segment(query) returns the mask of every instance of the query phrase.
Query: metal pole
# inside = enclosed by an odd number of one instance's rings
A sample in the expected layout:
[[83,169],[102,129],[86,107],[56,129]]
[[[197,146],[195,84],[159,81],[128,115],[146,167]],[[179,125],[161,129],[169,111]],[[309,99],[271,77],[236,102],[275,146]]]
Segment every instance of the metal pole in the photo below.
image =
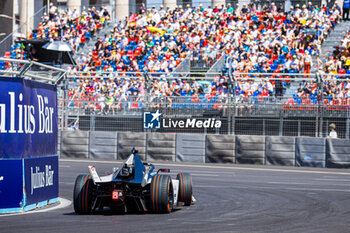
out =
[[66,129],[64,128],[65,108],[65,104],[66,100],[65,93],[65,84],[67,76],[64,76],[62,81],[63,83],[63,87],[62,85],[63,91],[62,102],[61,117],[61,128],[62,130]]
[[280,118],[279,131],[279,136],[283,136],[283,117],[281,114]]
[[90,115],[90,131],[95,131],[95,115]]
[[348,139],[349,139],[349,128],[350,124],[349,120],[349,116],[348,114],[346,121],[346,127],[345,138]]
[[[148,74],[149,76],[148,72],[143,72],[143,76],[145,80],[145,103],[149,104],[149,100],[148,102],[149,98],[148,98],[149,96],[149,78]],[[147,106],[145,107],[150,107],[148,106]]]
[[263,120],[263,130],[262,134],[264,137],[266,133],[265,132],[265,117]]
[[324,84],[322,75],[320,75],[321,89],[320,97],[321,101],[320,106],[320,125],[319,136],[322,137],[323,137],[322,133],[323,129],[323,124],[324,108],[324,100],[323,96],[324,90]]
[[228,124],[229,130],[229,134],[235,134],[235,120],[236,108],[235,106],[236,102],[235,97],[235,89],[236,83],[235,79],[232,75],[232,68],[231,63],[233,59],[232,60],[232,56],[230,56],[229,58],[228,56],[227,62],[229,65],[229,74],[230,88],[234,99],[233,104],[233,117],[231,117],[231,99],[232,97],[230,91],[229,92],[229,116],[228,120],[229,126]]
[[[231,88],[228,89],[228,110],[227,108],[228,114],[227,116],[228,120],[228,134],[231,134],[231,94],[232,86],[231,71],[231,65],[229,68],[229,76],[230,84],[231,84],[230,86]],[[228,61],[229,63],[229,60]]]
[[64,108],[64,113],[65,111],[64,118],[64,129],[66,129],[68,124],[68,105],[65,104],[68,103],[68,99],[69,97],[67,91],[68,93],[68,81],[67,77],[65,77],[64,84],[64,103],[65,101]]
[[228,127],[228,134],[231,134],[231,94],[229,89],[228,94],[228,102],[227,111]]
[[[316,116],[316,124],[315,137],[318,137],[319,133],[318,135],[319,129],[318,130],[319,126],[319,105],[320,104],[317,104]],[[320,91],[320,87],[319,83],[318,74],[316,74],[316,78],[317,92],[317,103],[318,103],[320,99],[319,95]]]

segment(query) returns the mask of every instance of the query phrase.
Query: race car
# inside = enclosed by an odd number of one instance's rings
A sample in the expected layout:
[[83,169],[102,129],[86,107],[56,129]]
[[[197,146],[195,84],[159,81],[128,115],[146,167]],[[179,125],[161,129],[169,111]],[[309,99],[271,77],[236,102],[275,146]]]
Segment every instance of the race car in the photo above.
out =
[[155,172],[155,167],[153,164],[142,162],[137,154],[137,150],[133,148],[130,155],[125,161],[120,168],[115,168],[112,174],[99,177],[94,166],[88,166],[91,175],[80,175],[76,178],[73,197],[74,209],[77,214],[89,214],[108,209],[114,212],[124,213],[137,211],[141,212],[164,213],[170,213],[174,207],[182,204],[189,207],[194,199],[192,193],[192,179],[189,173],[179,173],[174,180],[168,175],[159,173],[169,173],[171,169],[160,169]]

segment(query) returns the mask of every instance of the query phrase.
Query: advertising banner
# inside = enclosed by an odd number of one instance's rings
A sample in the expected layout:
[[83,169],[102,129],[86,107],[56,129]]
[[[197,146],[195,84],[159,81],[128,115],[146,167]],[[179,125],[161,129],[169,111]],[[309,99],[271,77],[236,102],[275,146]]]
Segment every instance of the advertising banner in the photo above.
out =
[[[23,181],[22,160],[20,159],[2,159],[0,162],[0,213],[5,211],[2,209],[7,209],[20,208],[23,204]],[[4,212],[9,212],[8,210]]]
[[15,78],[0,77],[0,158],[26,158],[51,155],[57,155],[57,107],[56,86],[42,83],[34,81]]
[[47,156],[49,157],[31,158],[25,158],[24,161],[25,183],[26,205],[37,203],[41,201],[56,198],[58,197],[58,156]]

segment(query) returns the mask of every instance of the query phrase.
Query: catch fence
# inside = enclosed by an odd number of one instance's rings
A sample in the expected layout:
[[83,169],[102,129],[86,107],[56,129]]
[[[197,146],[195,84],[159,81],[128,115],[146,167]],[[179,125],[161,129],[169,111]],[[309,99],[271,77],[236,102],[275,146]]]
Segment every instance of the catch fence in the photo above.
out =
[[[245,74],[235,73],[225,77],[220,73],[200,74],[179,73],[179,75],[159,73],[76,73],[68,75],[59,97],[61,106],[66,106],[62,118],[62,127],[90,131],[123,131],[146,132],[169,132],[233,134],[244,135],[288,136],[326,137],[329,132],[328,125],[335,122],[339,138],[349,138],[350,112],[350,81],[346,75],[321,74]],[[145,113],[158,111],[161,113],[161,127],[157,129],[148,129],[144,128]],[[180,127],[177,122],[182,121],[186,123],[187,119],[193,119],[205,121],[209,119],[213,125],[217,119],[221,123],[220,127]],[[165,85],[173,94],[159,92],[158,87]],[[122,86],[127,84],[128,88],[118,89],[117,85]],[[266,97],[258,94],[264,90]],[[108,88],[116,82],[116,88]],[[98,85],[99,91],[95,91]]]

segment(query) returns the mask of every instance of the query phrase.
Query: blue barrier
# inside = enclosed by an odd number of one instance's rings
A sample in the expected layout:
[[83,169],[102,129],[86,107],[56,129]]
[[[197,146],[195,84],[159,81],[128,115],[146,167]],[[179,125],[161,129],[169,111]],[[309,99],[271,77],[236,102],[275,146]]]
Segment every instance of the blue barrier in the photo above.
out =
[[22,164],[22,160],[18,159],[8,159],[4,160],[0,160],[0,213],[4,213],[19,212],[23,204],[23,179]]
[[58,201],[58,167],[57,144],[57,107],[56,86],[42,83],[34,81],[15,78],[0,77],[0,213],[20,212],[32,209]]

